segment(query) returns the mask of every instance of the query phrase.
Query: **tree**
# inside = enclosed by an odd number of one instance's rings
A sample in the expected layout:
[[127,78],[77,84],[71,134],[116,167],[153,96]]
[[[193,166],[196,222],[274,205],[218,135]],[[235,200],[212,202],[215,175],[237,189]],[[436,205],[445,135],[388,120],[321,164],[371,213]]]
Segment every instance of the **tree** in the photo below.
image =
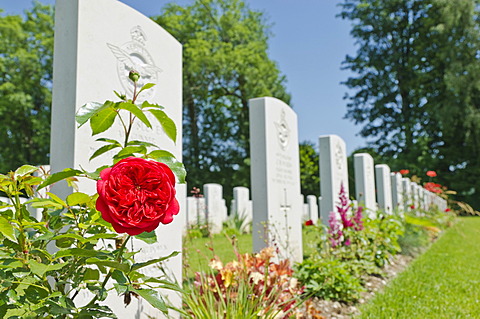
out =
[[183,57],[184,65],[183,74],[184,134],[184,163],[188,171],[188,183],[192,186],[198,186],[208,182],[221,183],[229,193],[234,186],[249,186],[249,123],[248,100],[255,97],[272,96],[289,103],[290,97],[285,88],[285,77],[280,74],[276,64],[268,56],[268,39],[271,34],[262,13],[253,11],[241,0],[196,0],[192,5],[184,7],[174,4],[167,5],[162,14],[152,18],[183,44]]
[[320,189],[319,166],[319,155],[317,150],[315,144],[309,141],[305,141],[299,144],[300,158],[300,171],[301,191],[304,196],[311,195],[320,196]]
[[376,139],[370,145],[395,171],[405,167],[421,177],[429,169],[439,170],[439,178],[463,192],[467,186],[458,176],[467,171],[478,179],[479,167],[478,160],[480,129],[477,119],[479,115],[479,90],[480,70],[478,66],[479,32],[476,19],[478,14],[475,2],[470,0],[452,2],[443,0],[344,0],[340,17],[353,21],[352,35],[357,41],[358,49],[355,56],[347,56],[343,66],[356,74],[343,83],[355,92],[346,96],[349,101],[346,117],[363,126],[360,135]]
[[0,12],[0,135],[0,172],[6,172],[14,169],[25,163],[36,165],[49,163],[51,98],[53,47],[53,8],[35,3],[34,7],[30,12],[26,12],[26,17],[5,15]]

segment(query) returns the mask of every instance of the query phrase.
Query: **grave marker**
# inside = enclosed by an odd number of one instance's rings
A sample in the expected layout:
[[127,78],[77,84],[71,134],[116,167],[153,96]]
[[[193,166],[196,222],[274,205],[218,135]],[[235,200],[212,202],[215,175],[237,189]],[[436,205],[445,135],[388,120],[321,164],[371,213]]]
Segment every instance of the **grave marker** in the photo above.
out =
[[379,208],[383,210],[385,213],[390,214],[392,213],[392,196],[390,176],[390,169],[388,165],[384,164],[380,164],[375,166],[377,188],[378,196],[378,200]]
[[377,209],[375,190],[374,162],[374,161],[371,155],[366,153],[359,153],[354,155],[355,182],[356,194],[356,198],[359,204],[363,206],[366,210],[366,213],[372,218],[374,217]]
[[343,185],[347,198],[349,198],[348,167],[347,165],[346,146],[344,141],[338,135],[326,135],[319,137],[319,147],[320,151],[319,156],[320,175],[321,185],[321,203],[320,210],[321,220],[323,224],[328,225],[329,216],[330,212],[336,212],[335,206],[338,202],[341,185]]
[[279,258],[289,258],[293,261],[301,261],[303,257],[302,246],[301,220],[302,216],[302,204],[300,198],[299,150],[298,141],[297,117],[294,111],[285,103],[277,99],[269,97],[253,99],[249,101],[250,113],[251,180],[252,188],[253,214],[253,249],[258,251],[265,247],[274,245],[279,249]]
[[[157,84],[154,88],[145,92],[143,99],[165,106],[165,111],[177,125],[177,143],[170,142],[159,125],[155,125],[153,130],[141,126],[139,120],[135,125],[131,138],[151,142],[174,154],[178,160],[182,162],[182,45],[168,33],[149,18],[120,2],[112,0],[56,0],[52,111],[51,146],[51,168],[54,173],[70,167],[93,171],[100,166],[112,164],[111,153],[105,154],[89,162],[92,152],[104,144],[94,141],[100,137],[120,139],[120,125],[115,125],[104,133],[92,137],[89,125],[85,125],[78,129],[75,120],[76,110],[87,102],[103,102],[108,99],[114,101],[118,100],[112,90],[130,94],[134,85],[128,78],[128,73],[133,67],[141,74],[140,85],[149,82]],[[186,190],[183,185],[177,185],[176,190],[181,209],[177,217],[170,225],[160,225],[156,232],[158,240],[156,244],[149,245],[137,240],[133,240],[134,249],[142,249],[136,256],[136,263],[167,255],[174,251],[182,251],[182,234],[186,218],[185,204]],[[162,317],[161,312],[150,306],[145,300],[133,298],[131,304],[125,308],[122,297],[117,297],[115,293],[111,293],[106,301],[117,313],[121,313],[123,318],[133,318]],[[166,261],[166,271],[182,282],[182,259],[181,254]],[[83,180],[79,184],[80,191],[90,194],[95,193],[95,181]],[[64,198],[70,191],[63,185],[56,185],[53,192]],[[168,291],[167,296],[176,306],[182,306],[178,294]],[[145,269],[150,276],[161,276],[161,272],[153,265]]]

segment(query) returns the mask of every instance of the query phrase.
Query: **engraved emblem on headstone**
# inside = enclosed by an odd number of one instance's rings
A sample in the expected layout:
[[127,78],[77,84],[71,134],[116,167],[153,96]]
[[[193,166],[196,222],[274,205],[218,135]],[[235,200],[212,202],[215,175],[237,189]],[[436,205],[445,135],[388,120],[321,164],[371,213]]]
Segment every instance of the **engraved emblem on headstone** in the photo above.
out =
[[340,144],[336,144],[335,149],[335,161],[337,168],[339,171],[341,170],[343,166],[344,154],[343,149]]
[[284,150],[286,149],[289,143],[290,137],[290,130],[288,126],[288,124],[286,120],[286,115],[284,110],[282,110],[280,116],[280,120],[279,122],[275,122],[275,125],[277,130],[277,134],[278,140],[280,147]]
[[[147,83],[158,83],[158,74],[164,71],[156,66],[149,52],[146,50],[145,45],[147,38],[140,26],[136,26],[132,28],[130,33],[132,41],[126,43],[119,47],[109,43],[107,45],[117,59],[117,70],[119,78],[123,87],[126,91],[127,95],[132,96],[134,87],[132,82],[128,77],[130,70],[136,70],[141,76],[138,82],[139,88]],[[152,89],[144,91],[137,101],[141,102],[151,98],[155,93],[155,86]]]

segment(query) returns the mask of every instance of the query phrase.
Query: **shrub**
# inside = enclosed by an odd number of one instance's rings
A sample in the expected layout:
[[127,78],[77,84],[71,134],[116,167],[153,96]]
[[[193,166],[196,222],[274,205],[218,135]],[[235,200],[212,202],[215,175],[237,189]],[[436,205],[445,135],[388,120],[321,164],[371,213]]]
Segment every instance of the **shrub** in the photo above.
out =
[[324,259],[310,258],[295,266],[295,275],[304,285],[305,289],[305,293],[322,299],[330,300],[334,300],[346,302],[354,302],[360,297],[360,293],[364,290],[361,284],[359,277],[356,277],[352,269],[352,265],[347,262],[344,262],[337,259]]

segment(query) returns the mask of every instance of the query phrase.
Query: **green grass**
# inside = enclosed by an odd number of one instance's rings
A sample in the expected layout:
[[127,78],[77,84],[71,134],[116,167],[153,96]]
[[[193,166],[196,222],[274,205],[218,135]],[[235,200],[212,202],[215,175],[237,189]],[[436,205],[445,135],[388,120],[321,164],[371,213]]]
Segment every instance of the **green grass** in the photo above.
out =
[[361,318],[480,318],[480,218],[460,218],[458,223],[444,233],[437,242],[432,245],[424,254],[419,257],[403,272],[386,287],[383,293],[377,295],[368,303],[360,309],[362,313]]
[[[209,238],[202,238],[184,239],[184,250],[189,272],[193,272],[207,269],[208,261],[216,255],[225,263],[236,259],[231,242],[224,234],[217,234]],[[253,243],[252,242],[252,234],[237,235],[237,245],[239,252],[243,254],[252,252]],[[310,244],[316,235],[311,231],[307,231],[304,228],[303,233],[303,243],[304,255],[309,256],[314,249],[311,244]]]

